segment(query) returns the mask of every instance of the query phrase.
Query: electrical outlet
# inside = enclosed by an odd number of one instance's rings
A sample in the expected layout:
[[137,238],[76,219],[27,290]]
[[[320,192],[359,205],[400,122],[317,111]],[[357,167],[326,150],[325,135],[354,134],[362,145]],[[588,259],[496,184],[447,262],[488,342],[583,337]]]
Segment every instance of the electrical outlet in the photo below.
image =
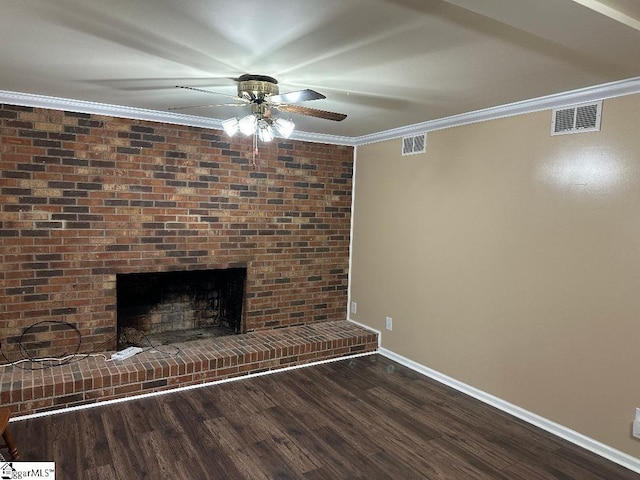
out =
[[390,331],[392,330],[392,324],[393,320],[392,317],[388,317],[387,315],[386,320],[386,329]]
[[633,423],[632,429],[632,433],[635,438],[640,438],[640,408],[636,408],[635,411],[635,417]]
[[357,311],[357,303],[355,302],[351,302],[351,313],[355,314]]

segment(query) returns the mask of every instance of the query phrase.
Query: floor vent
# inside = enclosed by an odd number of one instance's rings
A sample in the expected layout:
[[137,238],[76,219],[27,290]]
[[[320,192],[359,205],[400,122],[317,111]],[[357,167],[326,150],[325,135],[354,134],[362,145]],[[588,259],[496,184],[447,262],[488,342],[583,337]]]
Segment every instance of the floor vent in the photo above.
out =
[[551,135],[557,135],[595,131],[600,131],[602,100],[598,102],[554,109],[552,118]]
[[403,137],[402,146],[402,156],[411,155],[423,153],[426,151],[426,132],[421,134]]

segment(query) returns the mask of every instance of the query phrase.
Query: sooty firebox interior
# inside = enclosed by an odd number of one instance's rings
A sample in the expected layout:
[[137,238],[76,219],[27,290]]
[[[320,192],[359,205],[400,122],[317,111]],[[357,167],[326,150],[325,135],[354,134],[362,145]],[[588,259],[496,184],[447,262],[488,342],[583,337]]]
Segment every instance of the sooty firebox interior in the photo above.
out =
[[246,268],[227,268],[223,269],[126,274],[117,275],[116,281],[117,295],[117,314],[118,348],[129,346],[147,347],[152,345],[176,343],[209,337],[241,333],[243,328],[243,311]]

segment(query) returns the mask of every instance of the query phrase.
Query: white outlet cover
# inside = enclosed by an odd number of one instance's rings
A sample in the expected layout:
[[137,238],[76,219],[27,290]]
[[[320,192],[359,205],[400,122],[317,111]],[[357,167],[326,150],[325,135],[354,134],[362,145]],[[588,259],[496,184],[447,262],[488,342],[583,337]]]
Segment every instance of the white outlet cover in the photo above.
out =
[[392,317],[386,317],[386,329],[390,331],[392,330],[392,321],[393,323]]
[[351,302],[351,313],[357,313],[357,303],[355,302]]

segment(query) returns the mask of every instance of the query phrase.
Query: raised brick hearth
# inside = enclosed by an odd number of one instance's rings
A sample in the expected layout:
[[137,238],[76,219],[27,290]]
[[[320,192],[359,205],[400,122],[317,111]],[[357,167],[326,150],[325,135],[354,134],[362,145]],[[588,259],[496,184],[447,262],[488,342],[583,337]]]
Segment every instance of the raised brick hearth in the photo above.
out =
[[[166,348],[161,352],[150,350],[120,362],[105,362],[102,357],[84,358],[66,366],[34,371],[13,366],[4,368],[0,385],[0,401],[3,406],[9,406],[16,415],[35,413],[175,388],[181,386],[202,384],[208,382],[359,353],[372,352],[377,349],[377,334],[346,321],[334,321],[204,340],[177,345],[180,349]],[[31,364],[21,364],[25,368]]]

